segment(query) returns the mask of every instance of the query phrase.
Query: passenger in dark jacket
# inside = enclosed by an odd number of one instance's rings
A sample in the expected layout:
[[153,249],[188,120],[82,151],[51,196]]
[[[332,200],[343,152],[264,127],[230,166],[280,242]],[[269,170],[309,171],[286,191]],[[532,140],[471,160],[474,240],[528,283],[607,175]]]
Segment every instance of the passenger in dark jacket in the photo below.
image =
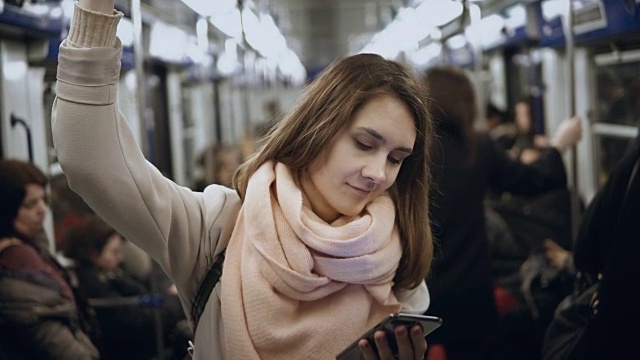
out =
[[640,336],[640,331],[637,325],[640,321],[640,311],[638,305],[638,270],[636,265],[640,251],[640,136],[638,135],[634,146],[622,159],[610,174],[607,182],[592,201],[583,217],[575,244],[574,261],[576,269],[582,274],[581,278],[597,278],[600,274],[602,278],[599,289],[597,314],[589,324],[573,358],[578,359],[635,359],[640,356],[637,341]]
[[559,152],[574,144],[581,136],[580,120],[576,118],[568,119],[560,126],[555,143],[555,148],[548,149],[543,156],[544,160],[527,166],[513,160],[486,135],[476,133],[472,127],[476,117],[476,99],[472,83],[461,69],[450,67],[438,67],[427,70],[424,80],[429,89],[432,114],[435,120],[437,137],[432,150],[432,173],[434,186],[431,192],[431,213],[436,243],[432,273],[427,282],[433,300],[428,313],[443,317],[444,325],[427,338],[430,344],[444,344],[447,360],[470,359],[486,359],[491,358],[493,335],[499,320],[494,299],[491,261],[485,225],[484,201],[487,190],[492,188],[524,194],[532,194],[566,186],[565,169]]
[[0,160],[0,237],[0,334],[0,347],[7,359],[97,359],[99,355],[97,348],[87,334],[92,334],[94,341],[98,342],[97,329],[88,308],[83,312],[81,298],[75,295],[68,272],[47,252],[46,242],[38,241],[43,234],[43,224],[47,209],[45,194],[46,177],[37,167],[30,163],[14,160]]

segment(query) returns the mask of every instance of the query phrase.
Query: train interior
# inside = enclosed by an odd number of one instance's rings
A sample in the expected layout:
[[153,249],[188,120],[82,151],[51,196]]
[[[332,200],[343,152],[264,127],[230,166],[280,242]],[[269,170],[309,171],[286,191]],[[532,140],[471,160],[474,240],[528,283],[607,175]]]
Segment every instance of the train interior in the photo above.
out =
[[[563,119],[577,113],[584,121],[582,142],[564,155],[575,214],[594,197],[630,141],[638,135],[640,124],[640,1],[596,0],[232,0],[116,0],[116,8],[125,14],[116,31],[123,45],[118,101],[147,159],[177,184],[194,189],[211,180],[208,152],[221,145],[237,147],[255,146],[265,127],[292,108],[306,85],[336,58],[368,51],[408,65],[418,74],[435,65],[452,64],[463,68],[472,78],[479,97],[477,128],[484,128],[485,104],[491,103],[509,115],[522,97],[532,98],[532,119],[536,134],[551,136]],[[77,199],[66,187],[64,175],[58,163],[51,134],[51,112],[55,95],[58,48],[67,34],[74,9],[74,0],[0,0],[0,157],[33,161],[50,178],[51,210],[45,221],[51,249],[56,251],[68,212],[80,211]]]

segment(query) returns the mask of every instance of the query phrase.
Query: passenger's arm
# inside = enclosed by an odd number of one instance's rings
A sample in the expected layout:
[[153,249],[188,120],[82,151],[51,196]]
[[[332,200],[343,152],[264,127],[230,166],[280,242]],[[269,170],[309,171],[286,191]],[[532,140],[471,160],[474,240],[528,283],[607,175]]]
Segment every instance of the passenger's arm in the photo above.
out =
[[[56,94],[52,116],[52,128],[55,147],[59,161],[72,189],[76,192],[102,217],[126,238],[135,243],[157,261],[188,298],[196,289],[184,288],[184,284],[194,284],[214,259],[218,237],[212,237],[213,243],[209,242],[210,235],[223,233],[233,226],[235,215],[224,213],[237,211],[237,207],[227,206],[235,194],[219,187],[209,189],[205,194],[195,193],[168,180],[152,165],[146,161],[116,103],[117,86],[120,74],[121,43],[115,37],[117,23],[122,14],[113,12],[113,1],[80,0],[80,5],[96,11],[85,11],[77,7],[68,37],[60,48]],[[216,219],[220,219],[213,228],[206,228],[205,223],[212,225]],[[204,196],[211,205],[205,208]],[[106,10],[107,2],[111,10]]]
[[115,0],[79,0],[79,4],[81,8],[104,14],[113,14],[114,10]]
[[516,194],[529,195],[537,194],[550,190],[565,187],[567,183],[566,171],[562,159],[561,155],[556,149],[549,149],[542,152],[540,159],[529,165],[523,163],[510,157],[506,151],[500,148],[486,137],[484,140],[489,143],[484,145],[488,148],[489,178],[489,185],[495,192],[508,191]]
[[531,164],[526,165],[512,159],[503,151],[494,144],[489,145],[489,161],[491,165],[489,183],[494,190],[508,191],[520,194],[534,194],[566,186],[566,170],[561,156],[563,152],[575,145],[581,139],[582,133],[581,119],[575,116],[562,121],[550,142],[551,148],[542,151],[540,159]]

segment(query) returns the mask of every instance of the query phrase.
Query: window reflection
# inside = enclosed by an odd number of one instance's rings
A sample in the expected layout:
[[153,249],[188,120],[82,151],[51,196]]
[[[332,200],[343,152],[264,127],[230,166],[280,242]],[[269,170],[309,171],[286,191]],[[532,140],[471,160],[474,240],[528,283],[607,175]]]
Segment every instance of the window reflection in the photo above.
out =
[[599,127],[604,131],[596,132],[598,180],[599,184],[603,184],[611,170],[628,149],[640,126],[640,56],[637,60],[596,66],[596,85],[597,103],[594,109],[596,113],[596,121],[604,126]]

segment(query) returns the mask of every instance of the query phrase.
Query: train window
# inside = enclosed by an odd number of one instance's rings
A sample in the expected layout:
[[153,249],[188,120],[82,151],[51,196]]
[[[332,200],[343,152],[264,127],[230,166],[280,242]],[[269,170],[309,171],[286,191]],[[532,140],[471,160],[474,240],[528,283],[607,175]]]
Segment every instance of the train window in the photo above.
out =
[[596,104],[593,110],[596,122],[592,128],[595,138],[599,184],[602,185],[610,170],[614,167],[638,132],[640,125],[640,50],[621,53],[602,54],[595,57]]
[[595,144],[596,148],[595,154],[596,158],[599,163],[597,177],[598,185],[603,186],[610,172],[615,166],[617,162],[630,147],[633,140],[626,136],[612,135],[602,135],[598,135],[598,140]]

